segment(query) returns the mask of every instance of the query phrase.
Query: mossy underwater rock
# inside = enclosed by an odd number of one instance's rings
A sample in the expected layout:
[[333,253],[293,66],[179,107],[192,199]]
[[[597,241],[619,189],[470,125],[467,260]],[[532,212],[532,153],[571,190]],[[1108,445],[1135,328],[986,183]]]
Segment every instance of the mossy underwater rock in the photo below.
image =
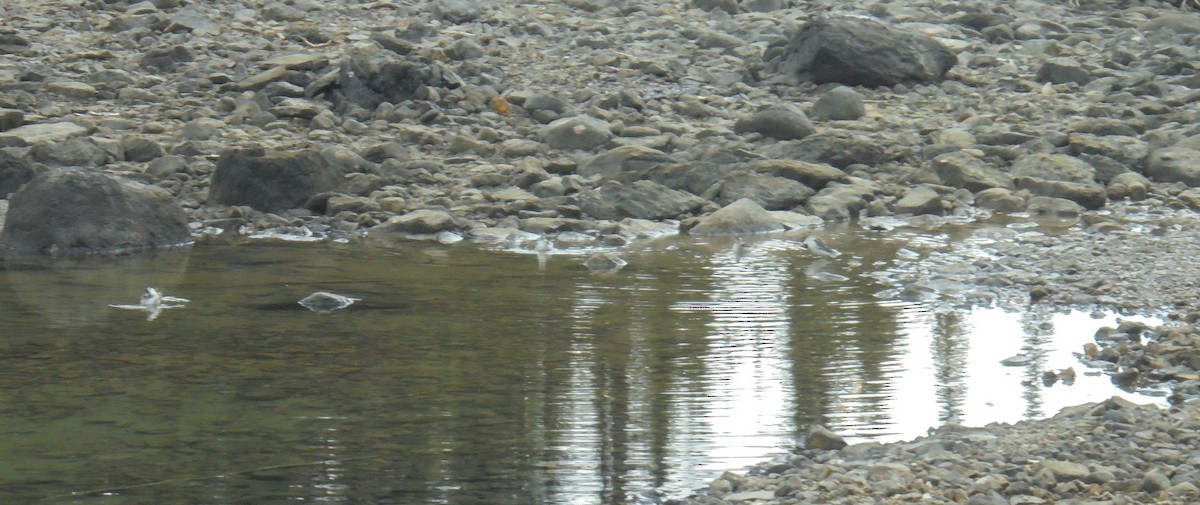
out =
[[0,250],[7,253],[63,255],[72,256],[102,254],[122,254],[149,249],[184,245],[191,240],[186,212],[171,194],[160,188],[97,172],[79,169],[63,169],[43,172],[12,195],[6,220],[0,234]]

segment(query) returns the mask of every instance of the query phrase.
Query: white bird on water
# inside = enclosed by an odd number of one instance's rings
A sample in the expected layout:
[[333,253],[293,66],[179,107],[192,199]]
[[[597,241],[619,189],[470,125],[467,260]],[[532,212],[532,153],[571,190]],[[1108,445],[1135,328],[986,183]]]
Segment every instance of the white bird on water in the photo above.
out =
[[147,320],[152,321],[156,319],[162,310],[172,308],[180,308],[184,307],[183,303],[191,301],[184,298],[163,295],[158,289],[151,287],[147,287],[137,305],[110,304],[111,307],[127,310],[139,310],[147,312]]

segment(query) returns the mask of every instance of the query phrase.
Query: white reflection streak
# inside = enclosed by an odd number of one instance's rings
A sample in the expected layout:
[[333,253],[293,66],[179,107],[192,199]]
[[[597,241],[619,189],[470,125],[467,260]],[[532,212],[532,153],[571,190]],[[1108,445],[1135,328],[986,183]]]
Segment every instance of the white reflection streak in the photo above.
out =
[[718,446],[711,448],[705,459],[717,466],[730,467],[744,465],[783,445],[793,428],[777,424],[790,422],[792,373],[788,353],[790,282],[787,265],[782,259],[765,248],[737,258],[732,251],[710,257],[712,288],[707,302],[675,307],[682,312],[701,312],[708,316],[710,350],[706,355],[708,381],[714,382],[708,401],[700,408]]

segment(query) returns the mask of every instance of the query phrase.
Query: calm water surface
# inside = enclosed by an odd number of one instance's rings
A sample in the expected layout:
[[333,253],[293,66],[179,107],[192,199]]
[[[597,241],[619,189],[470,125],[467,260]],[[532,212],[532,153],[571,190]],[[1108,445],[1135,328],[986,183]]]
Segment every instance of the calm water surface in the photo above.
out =
[[[1088,377],[1072,355],[1104,321],[1081,314],[928,311],[919,305],[875,296],[886,288],[865,275],[893,264],[899,242],[853,234],[830,241],[846,254],[819,259],[788,238],[757,242],[737,251],[730,242],[696,243],[674,238],[624,254],[631,264],[616,274],[592,274],[580,265],[581,255],[552,254],[540,269],[534,254],[417,243],[390,245],[253,242],[197,245],[189,250],[130,258],[48,262],[8,259],[0,273],[0,503],[106,504],[447,503],[630,503],[655,490],[674,495],[702,486],[726,469],[740,469],[785,451],[813,423],[822,423],[853,441],[910,439],[950,419],[972,425],[1045,416],[1064,406],[1118,394],[1103,377]],[[114,309],[109,304],[134,304],[147,285],[192,300],[149,321],[143,312]],[[334,313],[309,313],[295,301],[322,289],[363,299]],[[1074,365],[1082,373],[1074,386],[1043,387],[1040,370]],[[1038,356],[1028,367],[1004,368],[997,361],[1024,351]]]

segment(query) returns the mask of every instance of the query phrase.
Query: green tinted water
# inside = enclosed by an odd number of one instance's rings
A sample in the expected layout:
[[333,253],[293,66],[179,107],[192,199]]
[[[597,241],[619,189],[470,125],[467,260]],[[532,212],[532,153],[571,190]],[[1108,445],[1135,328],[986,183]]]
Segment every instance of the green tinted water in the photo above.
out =
[[[1029,383],[1037,369],[1004,369],[995,362],[1027,345],[1045,351],[1038,365],[1061,366],[1101,322],[1056,323],[1080,329],[1062,341],[1051,320],[1033,321],[997,311],[931,315],[915,304],[878,299],[882,286],[864,274],[891,264],[898,245],[876,237],[854,234],[834,241],[847,255],[818,260],[792,240],[770,240],[736,252],[730,243],[701,244],[675,239],[624,254],[631,264],[616,274],[592,274],[580,265],[580,256],[554,254],[540,269],[534,255],[417,243],[392,245],[255,242],[197,245],[189,250],[128,258],[64,261],[6,260],[0,273],[0,503],[110,504],[439,503],[629,503],[656,489],[675,494],[701,486],[724,470],[742,468],[787,449],[810,423],[822,423],[854,440],[910,438],[949,418],[979,423],[1045,415],[1062,405],[1113,394],[1106,385],[1048,389]],[[148,321],[144,312],[114,309],[109,304],[134,304],[147,285],[192,301]],[[322,289],[363,299],[333,314],[308,312],[295,301]],[[978,339],[976,331],[1013,326],[1005,336]]]

